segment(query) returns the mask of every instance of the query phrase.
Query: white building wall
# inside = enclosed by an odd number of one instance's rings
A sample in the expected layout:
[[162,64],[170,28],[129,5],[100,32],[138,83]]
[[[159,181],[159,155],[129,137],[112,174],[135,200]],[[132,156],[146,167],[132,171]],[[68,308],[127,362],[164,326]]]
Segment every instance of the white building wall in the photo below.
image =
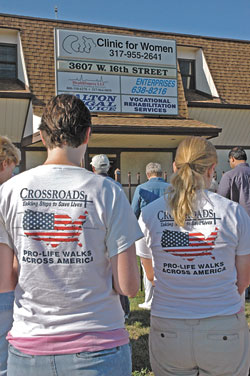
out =
[[18,62],[17,67],[18,65],[18,79],[24,83],[28,88],[29,86],[28,76],[27,74],[25,62],[24,55],[23,51],[22,46],[21,40],[20,33],[18,33],[17,50],[17,54]]
[[210,140],[214,145],[223,149],[217,149],[218,159],[218,165],[216,169],[217,170],[218,180],[220,180],[222,173],[227,171],[231,168],[228,163],[228,154],[232,146],[241,146],[245,147],[248,157],[248,161],[250,161],[250,144],[250,110],[240,109],[230,109],[208,108],[199,108],[189,107],[189,116],[194,119],[210,124],[213,124],[223,129],[219,136]]
[[45,151],[26,151],[26,170],[28,170],[37,166],[43,164],[47,157],[47,152]]
[[203,108],[189,107],[189,117],[209,124],[215,125],[223,129],[217,138],[212,139],[213,145],[228,146],[250,146],[250,110],[246,109],[231,109],[209,108]]
[[177,58],[182,59],[195,60],[195,71],[196,89],[211,96],[215,97],[219,97],[218,93],[211,74],[204,54],[202,48],[187,47],[179,46],[177,49]]
[[214,97],[219,97],[217,90],[213,81],[213,79],[208,67],[203,51],[200,48],[196,53],[196,89],[200,91],[208,94]]

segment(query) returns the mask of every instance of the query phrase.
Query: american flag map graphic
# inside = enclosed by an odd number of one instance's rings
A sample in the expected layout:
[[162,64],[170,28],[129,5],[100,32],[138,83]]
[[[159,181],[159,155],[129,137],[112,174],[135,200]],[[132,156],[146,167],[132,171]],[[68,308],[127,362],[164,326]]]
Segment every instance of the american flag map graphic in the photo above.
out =
[[206,239],[203,233],[197,232],[192,233],[186,232],[180,232],[176,231],[164,230],[161,239],[161,244],[164,251],[172,254],[172,255],[181,257],[185,259],[192,260],[198,256],[211,256],[213,259],[212,253],[218,233],[218,229],[216,226],[214,230]]
[[[24,233],[27,237],[31,237],[33,240],[45,242],[55,248],[61,243],[68,243],[79,242],[79,236],[81,234],[83,225],[86,221],[86,220],[88,214],[87,210],[74,221],[67,215],[63,214],[47,213],[36,211],[30,210],[26,210],[24,214],[23,221],[23,225]],[[82,244],[78,243],[79,247]]]

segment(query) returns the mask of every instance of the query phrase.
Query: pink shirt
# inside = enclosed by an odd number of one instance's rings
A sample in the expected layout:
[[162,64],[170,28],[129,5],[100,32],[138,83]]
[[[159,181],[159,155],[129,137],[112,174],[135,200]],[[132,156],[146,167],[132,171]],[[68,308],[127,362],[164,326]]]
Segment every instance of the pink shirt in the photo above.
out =
[[7,339],[11,345],[23,353],[31,355],[45,355],[68,354],[78,353],[87,351],[88,352],[100,351],[106,349],[124,345],[129,343],[129,336],[127,330],[123,328],[108,331],[94,332],[78,333],[67,335],[26,337],[14,337],[8,332]]

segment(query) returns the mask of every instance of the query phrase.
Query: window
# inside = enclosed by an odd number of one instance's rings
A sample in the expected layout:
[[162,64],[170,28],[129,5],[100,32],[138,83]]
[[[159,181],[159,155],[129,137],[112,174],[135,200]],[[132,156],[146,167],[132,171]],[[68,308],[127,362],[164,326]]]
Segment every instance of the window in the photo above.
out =
[[178,60],[183,84],[184,90],[193,89],[195,89],[195,60],[181,59]]
[[17,46],[14,44],[6,44],[0,43],[0,79],[16,79],[17,77]]

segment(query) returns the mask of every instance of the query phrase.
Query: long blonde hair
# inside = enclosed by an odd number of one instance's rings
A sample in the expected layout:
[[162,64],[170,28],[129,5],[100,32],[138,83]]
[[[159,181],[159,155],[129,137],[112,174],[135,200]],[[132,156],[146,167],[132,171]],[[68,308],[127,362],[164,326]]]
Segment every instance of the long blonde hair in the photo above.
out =
[[5,161],[9,164],[13,162],[15,165],[19,164],[20,160],[20,152],[11,141],[8,137],[4,136],[0,136],[0,166],[2,166],[2,163]]
[[187,216],[193,216],[196,204],[197,191],[205,188],[205,173],[212,165],[217,163],[217,156],[215,147],[203,137],[187,137],[178,146],[175,159],[175,165],[177,170],[173,175],[171,179],[171,186],[168,198],[168,202],[171,209],[171,212],[175,222],[179,226],[184,226]]

